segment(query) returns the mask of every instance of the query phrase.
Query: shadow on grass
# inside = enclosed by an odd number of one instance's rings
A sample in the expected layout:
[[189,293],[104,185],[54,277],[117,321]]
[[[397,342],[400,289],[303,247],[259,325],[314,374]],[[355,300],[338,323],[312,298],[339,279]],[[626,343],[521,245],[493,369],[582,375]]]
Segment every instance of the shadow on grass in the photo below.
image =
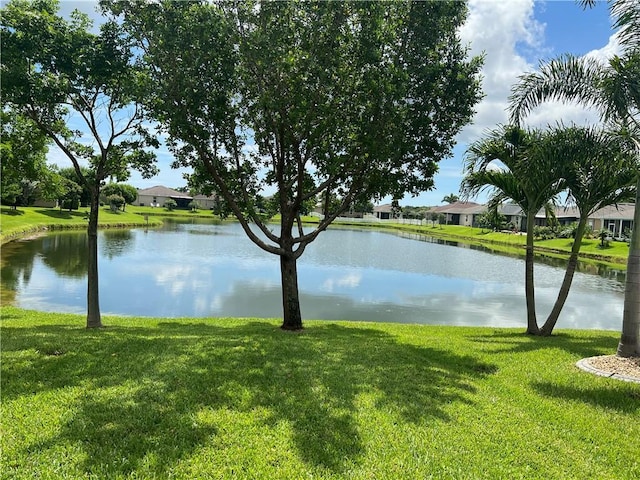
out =
[[39,209],[34,212],[57,219],[85,218],[87,214],[83,211],[73,211],[54,209]]
[[617,347],[618,340],[610,336],[595,334],[589,337],[575,337],[565,333],[556,333],[549,337],[529,335],[523,332],[510,332],[494,331],[486,335],[477,335],[470,338],[471,341],[488,345],[495,346],[491,353],[522,353],[531,352],[546,348],[557,348],[583,358],[614,352]]
[[180,460],[206,443],[226,442],[225,433],[232,429],[242,432],[244,426],[196,421],[199,414],[225,411],[246,416],[258,411],[267,413],[255,416],[251,431],[260,432],[266,426],[289,425],[292,432],[290,441],[297,455],[312,467],[324,468],[338,474],[359,461],[364,449],[359,428],[363,396],[380,410],[407,422],[449,421],[445,407],[456,402],[471,403],[476,381],[497,369],[470,356],[455,355],[448,351],[399,343],[396,338],[379,330],[331,325],[314,326],[301,334],[285,333],[270,324],[256,322],[226,327],[197,324],[168,323],[156,328],[112,327],[99,331],[83,331],[67,326],[43,326],[30,329],[3,328],[2,392],[4,401],[69,387],[83,388],[69,409],[74,412],[54,437],[26,447],[29,451],[55,449],[66,444],[80,445],[86,455],[82,467],[87,474],[127,476],[148,458],[155,458],[155,474],[162,476]]
[[578,388],[566,385],[559,385],[548,382],[541,382],[533,383],[532,387],[542,395],[548,397],[571,401],[577,401],[590,404],[595,406],[618,411],[622,413],[631,414],[636,412],[640,413],[640,391],[637,385],[616,380],[617,384],[614,388],[609,384],[599,387],[593,386],[586,388]]
[[15,216],[24,215],[25,213],[26,212],[17,209],[4,207],[1,209],[1,213],[4,214],[11,216]]

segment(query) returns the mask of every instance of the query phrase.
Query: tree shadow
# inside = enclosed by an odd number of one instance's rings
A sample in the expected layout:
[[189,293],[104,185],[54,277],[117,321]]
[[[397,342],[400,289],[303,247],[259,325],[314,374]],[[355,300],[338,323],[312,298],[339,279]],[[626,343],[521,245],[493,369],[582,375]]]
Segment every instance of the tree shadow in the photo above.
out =
[[542,395],[548,397],[561,399],[567,401],[576,401],[590,404],[594,406],[617,411],[627,414],[640,413],[640,390],[636,385],[616,380],[617,384],[613,387],[609,384],[601,386],[577,387],[566,385],[560,385],[549,382],[536,382],[532,384],[533,388]]
[[2,207],[1,212],[2,214],[12,216],[18,216],[23,215],[26,213],[24,211],[12,208],[10,208]]
[[486,335],[478,335],[468,338],[472,341],[496,348],[487,349],[490,353],[524,353],[552,347],[560,349],[583,358],[600,355],[614,351],[617,347],[617,339],[604,335],[592,336],[587,338],[574,336],[561,332],[548,337],[530,335],[523,332],[514,332],[494,331]]
[[36,212],[49,217],[59,219],[64,219],[81,218],[85,218],[87,214],[83,211],[73,211],[54,209],[37,209]]
[[284,423],[291,426],[291,441],[298,456],[311,466],[326,469],[338,475],[358,461],[365,451],[358,421],[363,396],[377,408],[407,423],[450,421],[446,408],[455,403],[472,403],[477,382],[498,369],[471,356],[456,355],[448,351],[399,342],[395,337],[375,329],[348,327],[331,324],[312,327],[297,335],[280,331],[271,324],[258,322],[224,327],[199,324],[163,324],[156,328],[132,327],[110,327],[100,331],[82,330],[58,326],[43,326],[30,329],[3,328],[2,391],[6,400],[80,385],[84,391],[70,408],[75,414],[63,424],[56,436],[26,447],[30,451],[56,448],[69,443],[81,446],[86,453],[82,469],[89,475],[105,472],[126,477],[148,458],[155,458],[155,474],[163,475],[177,462],[204,443],[223,438],[229,425],[201,424],[193,419],[203,412],[229,411],[242,414],[258,411],[268,412],[257,420],[270,427]]

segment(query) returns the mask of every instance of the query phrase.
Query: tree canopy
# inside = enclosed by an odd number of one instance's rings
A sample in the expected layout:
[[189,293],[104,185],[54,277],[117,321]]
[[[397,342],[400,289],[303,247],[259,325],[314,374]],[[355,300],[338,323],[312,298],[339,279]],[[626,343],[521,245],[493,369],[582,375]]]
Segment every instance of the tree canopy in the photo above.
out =
[[[177,164],[194,168],[189,183],[204,193],[216,192],[239,220],[248,236],[262,249],[280,256],[283,282],[284,328],[302,328],[295,262],[317,235],[352,204],[388,197],[397,198],[431,189],[439,160],[451,154],[455,136],[469,120],[481,96],[479,78],[481,58],[469,58],[457,35],[466,15],[466,5],[456,1],[422,2],[405,1],[385,2],[235,2],[105,1],[101,3],[118,17],[137,44],[152,80],[144,98],[167,135]],[[279,232],[275,232],[262,221],[254,198],[267,190],[276,190],[281,218]],[[318,198],[339,198],[341,202],[324,201],[330,208],[315,230],[302,229],[301,218],[306,200]]]
[[48,138],[26,117],[11,109],[7,109],[0,112],[1,123],[0,142],[1,170],[0,177],[2,197],[3,202],[14,205],[23,194],[23,182],[36,182],[49,176],[50,172],[46,164],[46,154],[48,150]]

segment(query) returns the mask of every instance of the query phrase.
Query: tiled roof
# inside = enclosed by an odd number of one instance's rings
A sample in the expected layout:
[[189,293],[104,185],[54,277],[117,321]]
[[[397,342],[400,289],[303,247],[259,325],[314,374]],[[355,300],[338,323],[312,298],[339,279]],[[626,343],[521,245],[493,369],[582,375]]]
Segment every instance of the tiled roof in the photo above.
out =
[[589,218],[602,218],[610,220],[621,219],[628,220],[633,219],[634,215],[635,208],[635,204],[631,203],[621,203],[616,206],[614,205],[605,207],[593,213]]
[[374,206],[374,212],[392,212],[392,205],[390,204],[386,204],[382,205]]
[[192,199],[192,197],[185,193],[181,192],[162,186],[156,186],[145,189],[139,190],[137,195],[143,195],[161,197],[181,198],[186,199]]
[[434,207],[429,211],[440,213],[449,213],[453,214],[462,213],[478,213],[476,211],[478,207],[482,207],[483,206],[474,202],[464,202],[458,201],[453,203],[446,205]]

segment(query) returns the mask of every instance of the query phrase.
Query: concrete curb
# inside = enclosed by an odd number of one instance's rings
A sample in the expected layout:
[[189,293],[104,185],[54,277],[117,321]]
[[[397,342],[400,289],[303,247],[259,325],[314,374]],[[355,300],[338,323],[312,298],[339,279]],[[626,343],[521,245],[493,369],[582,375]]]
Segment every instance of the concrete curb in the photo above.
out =
[[582,370],[599,376],[635,383],[640,383],[640,378],[630,376],[616,373],[608,372],[594,368],[587,362],[592,358],[596,358],[594,357],[580,359],[576,364],[577,367]]

